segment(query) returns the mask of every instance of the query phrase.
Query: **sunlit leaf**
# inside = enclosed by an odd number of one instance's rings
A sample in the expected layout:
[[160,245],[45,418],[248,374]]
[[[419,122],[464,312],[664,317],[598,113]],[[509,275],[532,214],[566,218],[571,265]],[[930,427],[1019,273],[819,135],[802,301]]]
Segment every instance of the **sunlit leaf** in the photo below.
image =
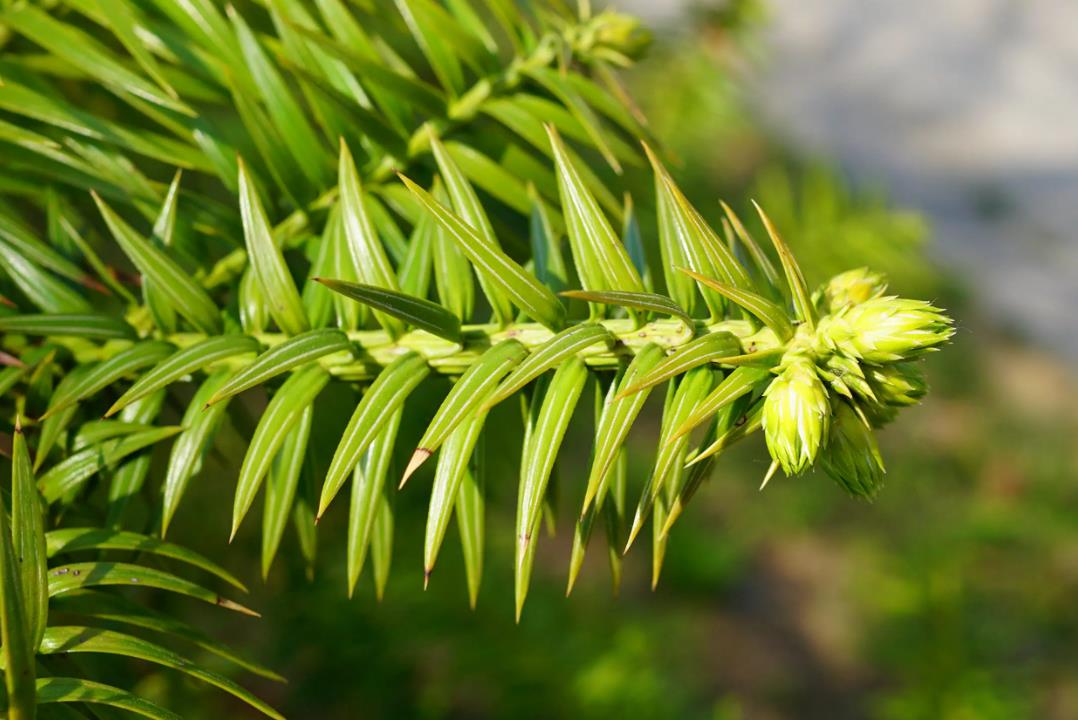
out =
[[94,199],[115,240],[143,275],[150,279],[154,286],[179,314],[183,316],[202,332],[215,333],[220,330],[219,312],[216,304],[202,288],[161,248],[157,247],[140,235],[121,218],[95,193]]
[[552,470],[571,417],[588,378],[588,373],[582,361],[574,357],[561,364],[542,397],[540,409],[525,443],[522,455],[520,483],[517,507],[516,533],[515,592],[518,619],[526,596],[531,567],[530,557],[533,553],[540,520],[540,511]]
[[78,337],[101,340],[116,339],[135,339],[135,332],[127,323],[120,319],[105,315],[85,314],[36,314],[32,315],[16,315],[0,316],[0,332],[52,337]]
[[580,323],[564,330],[553,337],[522,360],[502,382],[486,403],[487,408],[507,398],[545,372],[560,365],[567,359],[575,356],[587,349],[594,347],[605,349],[611,346],[615,341],[614,337],[602,324],[592,323]]
[[229,404],[228,399],[207,407],[208,400],[229,378],[229,371],[223,370],[209,375],[195,392],[181,420],[182,430],[172,447],[162,488],[162,510],[161,533],[164,537],[191,478],[201,471],[204,459],[213,443],[215,432],[224,418]]
[[163,647],[142,639],[116,631],[74,626],[58,626],[47,629],[40,652],[45,655],[56,653],[101,653],[133,658],[157,664],[183,672],[199,680],[219,688],[243,701],[270,717],[284,720],[282,716],[250,692],[224,676],[205,669],[198,664]]
[[89,397],[127,375],[149,365],[155,364],[175,351],[173,345],[160,341],[142,341],[98,364],[77,382],[66,388],[64,393],[57,392],[52,397],[47,411],[42,417],[50,417],[65,408]]
[[506,293],[518,307],[533,319],[554,330],[559,329],[564,319],[564,308],[551,291],[509,257],[499,248],[480,236],[467,224],[451,212],[419,186],[406,178],[401,178],[428,211],[433,214],[475,266]]
[[121,689],[85,679],[61,677],[49,677],[36,680],[36,697],[38,705],[46,705],[56,703],[84,703],[109,706],[155,720],[182,720],[182,716],[162,708],[146,699]]
[[238,476],[233,508],[231,539],[235,536],[240,524],[248,511],[276,455],[295,424],[300,422],[305,411],[331,378],[318,364],[310,364],[293,373],[274,394],[262,415],[252,436]]
[[751,291],[735,287],[685,268],[678,268],[683,273],[691,277],[703,286],[714,290],[757,317],[784,342],[793,336],[793,327],[784,310],[780,307],[766,298]]
[[416,353],[409,352],[396,360],[382,371],[365,393],[352,415],[331,461],[322,490],[317,516],[322,515],[348,476],[356,466],[364,452],[379,435],[382,429],[381,424],[387,416],[391,417],[420,382],[429,374],[430,370],[424,358]]
[[143,432],[135,433],[88,448],[74,454],[51,468],[38,478],[38,486],[46,500],[51,503],[77,490],[92,476],[105,468],[116,466],[120,460],[149,446],[173,436],[183,428],[167,426]]
[[277,551],[295,499],[305,458],[313,417],[313,408],[309,404],[290,428],[270,468],[266,482],[265,502],[263,513],[261,561],[262,577],[267,577]]
[[714,332],[700,337],[679,348],[656,365],[649,371],[638,377],[634,384],[619,392],[616,397],[623,397],[634,393],[685,373],[696,367],[728,357],[738,355],[741,351],[741,343],[734,335],[724,332]]
[[200,342],[178,351],[163,360],[150,370],[142,375],[105,413],[105,417],[110,417],[132,402],[172,383],[196,371],[205,369],[221,361],[238,355],[254,353],[260,348],[258,342],[252,338],[241,335],[211,336]]
[[[581,515],[585,514],[599,493],[605,491],[610,470],[631,427],[642,408],[649,392],[645,389],[631,395],[612,398],[605,403],[596,430],[596,443],[584,498]],[[662,360],[663,352],[656,344],[648,343],[635,355],[618,382],[618,392],[631,387]]]
[[477,361],[470,366],[453,387],[435,414],[419,442],[404,472],[401,485],[436,451],[454,429],[487,401],[499,382],[527,353],[526,349],[516,340],[505,340],[483,353]]
[[[351,258],[354,264],[356,277],[362,284],[379,288],[392,292],[398,289],[395,275],[376,232],[372,221],[365,206],[364,195],[351,153],[342,138],[340,148],[339,171],[339,186],[341,210],[341,221]],[[375,315],[381,325],[394,337],[403,331],[398,315],[390,313],[385,314],[377,307]]]
[[242,159],[239,162],[239,176],[240,208],[248,256],[274,320],[284,332],[294,335],[306,331],[309,327],[300,296],[283,256],[271,234],[269,224],[256,188]]
[[[376,546],[378,542],[386,543],[384,535],[380,537],[379,531],[385,531],[385,514],[388,509],[386,495],[393,449],[403,413],[403,408],[398,407],[390,412],[387,420],[370,443],[354,470],[348,521],[347,558],[348,594],[352,595],[361,573],[370,547],[375,544],[375,563],[386,563],[386,547]],[[379,571],[383,570],[382,565],[376,565],[376,587],[384,587],[384,578]]]
[[345,334],[335,329],[315,329],[290,338],[260,354],[253,362],[237,371],[208,401],[207,405],[213,405],[232,396],[263,383],[274,377],[293,369],[313,365],[319,359],[331,354],[350,351],[352,346]]

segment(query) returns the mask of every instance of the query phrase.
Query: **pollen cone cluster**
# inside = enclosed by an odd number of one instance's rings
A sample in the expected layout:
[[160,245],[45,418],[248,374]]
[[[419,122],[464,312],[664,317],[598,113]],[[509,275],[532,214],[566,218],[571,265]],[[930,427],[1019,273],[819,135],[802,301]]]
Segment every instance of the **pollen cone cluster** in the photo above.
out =
[[928,302],[886,295],[886,281],[883,275],[859,268],[836,276],[813,295],[813,302],[821,317],[814,325],[800,324],[774,371],[776,377],[764,392],[763,427],[770,455],[787,476],[800,474],[820,460],[822,469],[853,496],[872,497],[882,484],[883,465],[872,430],[893,420],[899,407],[916,404],[928,391],[918,358],[947,342],[954,333],[952,320]]

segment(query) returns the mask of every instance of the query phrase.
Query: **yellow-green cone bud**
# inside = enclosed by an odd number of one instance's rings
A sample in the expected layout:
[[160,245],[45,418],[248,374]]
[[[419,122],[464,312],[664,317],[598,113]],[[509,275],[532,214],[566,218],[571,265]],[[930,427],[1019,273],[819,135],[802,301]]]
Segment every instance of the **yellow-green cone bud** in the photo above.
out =
[[927,384],[920,363],[899,363],[871,368],[868,373],[867,379],[880,403],[895,406],[908,406],[917,404],[927,393]]
[[784,359],[781,372],[766,390],[762,421],[767,445],[772,458],[778,461],[786,475],[797,475],[812,464],[827,436],[831,410],[826,388],[818,376],[814,362],[804,355],[794,355]]
[[875,400],[875,396],[872,388],[866,379],[863,369],[857,361],[840,354],[835,354],[830,356],[819,370],[821,377],[829,383],[834,390],[845,397],[853,399],[853,393],[870,400]]
[[888,363],[910,358],[933,349],[946,342],[954,333],[951,319],[940,310],[927,302],[891,296],[872,298],[863,303],[846,307],[835,314],[822,319],[818,327],[816,349],[829,348],[870,363]]
[[836,408],[828,444],[820,458],[821,465],[827,474],[849,493],[856,497],[873,498],[883,484],[884,466],[873,433],[850,406],[843,402]]
[[848,271],[835,276],[828,282],[823,291],[828,310],[833,313],[845,307],[863,303],[869,300],[883,295],[887,287],[886,277],[882,274],[874,272],[866,268],[860,268]]

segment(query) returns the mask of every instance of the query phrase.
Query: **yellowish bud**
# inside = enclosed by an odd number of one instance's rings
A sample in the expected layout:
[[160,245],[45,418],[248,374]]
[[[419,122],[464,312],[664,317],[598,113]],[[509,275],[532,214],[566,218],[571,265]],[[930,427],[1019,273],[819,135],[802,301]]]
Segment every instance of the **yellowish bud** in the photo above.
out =
[[887,287],[886,277],[882,274],[871,271],[866,268],[858,268],[834,276],[827,284],[824,289],[824,297],[826,301],[828,310],[833,313],[845,307],[862,303],[883,295]]
[[821,377],[828,382],[835,391],[846,398],[853,399],[854,393],[863,398],[874,400],[875,396],[860,364],[855,360],[840,354],[834,354],[827,358],[823,366],[818,368]]
[[784,359],[781,373],[766,389],[762,421],[767,445],[772,458],[778,462],[787,476],[799,474],[813,463],[827,436],[831,410],[826,388],[818,376],[814,362],[805,355],[796,354]]
[[867,379],[879,402],[893,406],[908,406],[917,404],[927,393],[927,384],[920,363],[907,362],[870,368]]
[[891,296],[885,296],[871,299],[858,305],[847,306],[834,314],[822,319],[818,327],[816,342],[817,351],[828,349],[874,364],[889,363],[911,358],[937,348],[954,335],[951,318],[927,302]]

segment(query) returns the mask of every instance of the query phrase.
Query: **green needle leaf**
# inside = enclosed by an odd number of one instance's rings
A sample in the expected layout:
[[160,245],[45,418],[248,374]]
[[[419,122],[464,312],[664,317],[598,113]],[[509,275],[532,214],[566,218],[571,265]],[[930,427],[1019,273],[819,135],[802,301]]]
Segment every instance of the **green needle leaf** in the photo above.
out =
[[392,557],[394,522],[394,509],[388,487],[377,506],[375,524],[371,535],[370,548],[375,586],[376,597],[380,602],[384,596],[385,589],[388,582]]
[[760,206],[752,201],[769,235],[776,250],[783,268],[792,298],[795,312],[798,319],[806,323],[810,330],[815,328],[816,312],[802,272],[789,248],[782,239],[772,222]]
[[[663,412],[657,455],[653,470],[642,490],[625,548],[626,553],[632,544],[657,499],[670,483],[680,485],[686,472],[685,459],[688,447],[688,437],[684,435],[671,443],[672,434],[704,400],[711,390],[718,372],[707,366],[691,369],[676,383],[671,383],[667,395],[667,402]],[[655,522],[663,522],[657,518]]]
[[774,287],[779,287],[779,276],[771,260],[766,254],[748,231],[734,210],[724,201],[720,200],[720,204],[736,236],[747,250],[755,263],[759,268],[765,279]]
[[0,331],[6,333],[53,337],[78,337],[96,340],[104,340],[119,339],[132,340],[137,337],[135,331],[124,321],[110,316],[90,314],[32,314],[28,315],[18,315],[0,316]]
[[185,547],[135,532],[89,527],[74,527],[49,531],[44,536],[45,548],[50,559],[63,554],[88,550],[124,550],[140,553],[148,553],[182,562],[205,571],[227,582],[243,592],[248,592],[244,584],[216,563]]
[[[500,246],[487,216],[474,190],[463,173],[437,137],[432,134],[430,139],[431,147],[447,191],[451,199],[453,211],[482,239],[485,246],[500,250]],[[478,278],[492,308],[496,321],[503,325],[512,320],[512,309],[508,297],[501,289],[497,279],[490,277],[485,269],[479,268]]]
[[[175,226],[177,202],[179,195],[179,185],[182,174],[182,170],[177,170],[167,192],[165,199],[152,230],[152,241],[160,247],[169,247]],[[171,334],[176,332],[176,312],[166,296],[156,289],[152,280],[147,277],[142,278],[142,293],[144,301],[157,327],[162,333]],[[117,0],[98,0],[118,4]],[[77,237],[77,233],[72,233],[72,237]]]
[[183,595],[247,615],[257,617],[257,613],[199,585],[162,570],[128,563],[98,561],[74,563],[52,568],[48,571],[48,589],[50,598],[84,588],[113,586],[148,587]]
[[729,285],[684,268],[678,268],[679,271],[694,279],[699,283],[714,290],[754,315],[776,334],[780,341],[785,342],[793,336],[793,327],[783,308],[758,294]]
[[263,294],[269,304],[271,314],[282,331],[291,335],[299,334],[309,329],[301,298],[282,254],[272,236],[267,218],[253,181],[241,157],[238,162],[240,208],[248,257]]
[[154,56],[148,49],[146,45],[138,36],[138,18],[135,14],[133,6],[123,0],[95,0],[100,13],[125,49],[153,81],[172,99],[178,99],[178,94],[164,76]]
[[212,446],[215,433],[226,413],[229,403],[227,399],[207,408],[206,404],[210,398],[229,378],[228,370],[221,370],[209,376],[196,391],[185,412],[181,422],[183,429],[173,445],[166,470],[162,491],[162,538],[165,534],[192,477],[200,472],[205,457]]
[[[138,454],[130,460],[122,464],[109,478],[105,525],[114,528],[120,527],[131,500],[142,490],[152,462],[152,452],[146,451]],[[146,429],[150,429],[160,413],[167,393],[166,389],[160,389],[140,399],[126,408],[121,415],[120,424],[144,425]]]
[[271,670],[240,655],[226,645],[210,638],[187,623],[149,609],[137,601],[119,594],[95,590],[82,589],[70,591],[50,600],[53,609],[68,616],[75,615],[109,623],[117,623],[148,630],[184,640],[258,676],[277,682],[285,682],[284,678]]
[[209,367],[215,363],[239,355],[258,352],[259,344],[254,338],[242,335],[226,335],[212,337],[176,352],[161,362],[137,380],[109,409],[105,414],[106,418],[112,416],[129,404],[190,374]]
[[147,366],[158,362],[173,352],[174,348],[171,344],[160,341],[143,341],[96,365],[77,382],[65,389],[63,393],[58,392],[53,395],[46,413],[41,416],[43,420],[68,407],[89,397],[127,375]]
[[65,283],[30,260],[24,253],[0,241],[0,274],[8,276],[30,302],[41,311],[48,313],[73,313],[88,312],[93,308],[89,301]]
[[639,292],[571,290],[562,292],[559,295],[589,302],[613,305],[662,314],[680,319],[690,331],[694,329],[694,322],[687,312],[668,297],[659,294]]
[[613,345],[617,340],[603,325],[596,323],[582,323],[567,328],[553,337],[542,346],[534,350],[507,376],[483,407],[488,408],[504,400],[550,369],[558,366],[565,360],[576,355],[593,346],[598,346],[605,349]]
[[460,342],[460,320],[456,315],[437,304],[421,298],[388,289],[340,280],[321,278],[312,278],[317,282],[344,296],[365,304],[420,329],[454,342]]
[[181,427],[161,427],[148,431],[135,433],[85,449],[72,455],[43,474],[38,481],[38,486],[46,501],[53,503],[68,494],[76,491],[92,476],[103,469],[117,466],[120,460],[149,446],[174,435],[181,431]]
[[[394,292],[399,291],[395,275],[365,205],[364,194],[352,156],[343,138],[340,142],[339,175],[339,185],[342,226],[355,270],[355,276],[362,284]],[[392,313],[384,314],[377,308],[375,315],[382,327],[394,338],[404,332],[398,315]]]
[[699,273],[716,276],[726,283],[741,288],[751,288],[750,278],[730,249],[686,198],[656,155],[645,144],[656,178],[659,194],[675,230],[690,268]]
[[[762,425],[762,402],[757,402],[756,406],[744,414],[744,419],[740,420],[740,424],[731,424],[731,420],[737,417],[731,412],[724,408],[719,418],[727,421],[718,423],[719,429],[724,431],[708,447],[694,455],[688,462],[688,466],[695,467],[710,459],[733,443],[760,429]],[[671,518],[667,524],[671,524],[680,510],[679,503],[675,503],[671,508]],[[772,467],[765,478],[765,483],[774,471],[777,465],[773,460]]]
[[[0,630],[3,636],[3,643],[0,654],[4,662],[5,683],[9,717],[15,720],[32,720],[35,716],[34,700],[35,680],[33,633],[35,629],[30,626],[27,608],[24,608],[24,593],[20,586],[21,571],[2,498],[0,496]],[[30,611],[35,617],[40,610],[35,602],[35,608]]]
[[187,105],[155,87],[130,70],[108,50],[89,35],[75,29],[74,25],[60,21],[34,5],[18,5],[1,15],[2,22],[13,30],[25,36],[73,66],[87,73],[118,94],[128,93],[178,113],[191,116],[195,114]]
[[[592,502],[600,492],[605,492],[609,472],[632,425],[643,406],[650,390],[646,388],[640,392],[621,398],[613,397],[604,407],[598,423],[594,455],[581,512],[582,517],[586,514]],[[661,361],[664,355],[660,347],[649,342],[636,354],[618,383],[618,393],[632,387]]]
[[425,586],[432,572],[461,487],[471,459],[472,453],[483,427],[487,413],[479,409],[452,431],[446,440],[438,461],[429,504],[424,546],[424,580]]
[[246,390],[261,384],[274,377],[295,368],[312,364],[318,359],[334,353],[352,351],[352,345],[344,333],[335,329],[324,328],[312,330],[290,338],[259,355],[252,363],[236,372],[210,399],[206,404],[210,406]]
[[454,429],[487,401],[501,379],[507,373],[525,357],[528,351],[516,340],[506,340],[486,350],[465,372],[449,392],[418,444],[401,480],[401,488],[410,476],[431,456]]
[[292,374],[277,391],[267,406],[253,434],[239,473],[233,508],[233,516],[230,540],[234,538],[239,526],[250,507],[274,458],[293,426],[300,421],[302,414],[328,382],[331,377],[318,364],[310,364]]
[[515,593],[518,620],[525,599],[530,578],[531,563],[540,520],[540,513],[556,458],[581,393],[588,379],[588,373],[584,364],[579,358],[571,357],[557,369],[543,397],[537,418],[531,427],[522,452],[520,483],[518,496],[516,530]]
[[207,334],[220,333],[221,323],[217,305],[202,287],[166,253],[165,248],[160,248],[139,234],[110,208],[98,194],[92,193],[96,204],[112,235],[122,250],[143,275],[153,283],[153,287],[165,298],[175,311],[187,319],[200,331]]
[[284,720],[283,716],[254,695],[226,677],[202,668],[199,664],[151,642],[116,631],[74,626],[58,626],[47,630],[40,652],[45,655],[56,653],[100,653],[137,659],[174,669],[221,689],[257,709],[269,717]]
[[367,390],[352,415],[331,461],[322,490],[317,517],[321,517],[348,476],[356,466],[364,452],[379,435],[386,417],[390,417],[404,402],[410,394],[429,373],[430,369],[423,357],[413,352],[408,352],[386,367]]
[[[385,537],[379,538],[379,521],[385,522],[384,514],[388,509],[388,502],[385,495],[393,450],[403,414],[403,406],[398,406],[390,414],[354,469],[348,521],[347,561],[348,593],[351,598],[362,571],[369,547],[378,542],[385,542]],[[388,558],[384,556],[379,560],[378,552],[385,552],[385,547],[379,546],[375,548],[376,579],[378,587],[384,587],[385,580],[378,571]]]
[[[41,422],[33,468],[35,472],[45,464],[50,452],[73,419],[78,408],[76,404]],[[65,376],[61,380],[56,387],[55,393],[66,393],[72,387],[76,386],[96,365],[90,364],[76,366]],[[77,445],[79,439],[77,435],[73,445]]]
[[304,463],[313,417],[313,407],[308,405],[290,430],[274,460],[267,477],[262,529],[262,562],[261,567],[263,579],[267,577],[292,510]]
[[474,452],[472,467],[466,470],[455,500],[456,515],[465,567],[470,607],[475,610],[483,571],[483,554],[485,531],[485,510],[486,462],[484,458],[484,438],[480,435],[480,440]]
[[737,356],[741,351],[741,343],[733,334],[724,332],[713,332],[696,339],[678,349],[671,355],[665,358],[648,372],[638,378],[633,385],[618,393],[617,398],[630,395],[674,377],[679,376],[696,367],[728,357]]
[[43,502],[35,483],[28,450],[22,429],[17,422],[12,441],[11,532],[14,555],[18,563],[22,603],[27,629],[27,638],[31,648],[35,648],[39,645],[45,628],[48,608]]
[[[327,169],[325,146],[320,140],[275,64],[271,61],[252,30],[232,5],[227,5],[226,9],[244,58],[245,68],[232,70],[238,74],[248,71],[251,82],[251,89],[259,94],[272,121],[270,131],[284,144],[285,156],[299,167],[309,182],[318,183],[326,179]],[[244,173],[241,159],[241,197]]]
[[772,375],[769,370],[743,366],[736,368],[693,410],[691,414],[676,427],[670,437],[671,442],[688,433],[734,401],[767,384]]
[[548,125],[547,130],[556,161],[560,196],[571,248],[585,290],[615,290],[640,293],[644,292],[643,284],[625,248],[613,230],[594,197],[588,190],[555,129]]
[[406,177],[401,176],[402,180],[420,202],[438,221],[478,270],[501,288],[526,315],[553,330],[559,330],[564,320],[564,308],[553,293],[494,244],[485,239],[427,192]]
[[41,705],[56,703],[83,703],[105,705],[156,720],[182,720],[182,716],[160,707],[150,701],[121,689],[89,680],[63,677],[50,677],[36,680],[36,702]]

